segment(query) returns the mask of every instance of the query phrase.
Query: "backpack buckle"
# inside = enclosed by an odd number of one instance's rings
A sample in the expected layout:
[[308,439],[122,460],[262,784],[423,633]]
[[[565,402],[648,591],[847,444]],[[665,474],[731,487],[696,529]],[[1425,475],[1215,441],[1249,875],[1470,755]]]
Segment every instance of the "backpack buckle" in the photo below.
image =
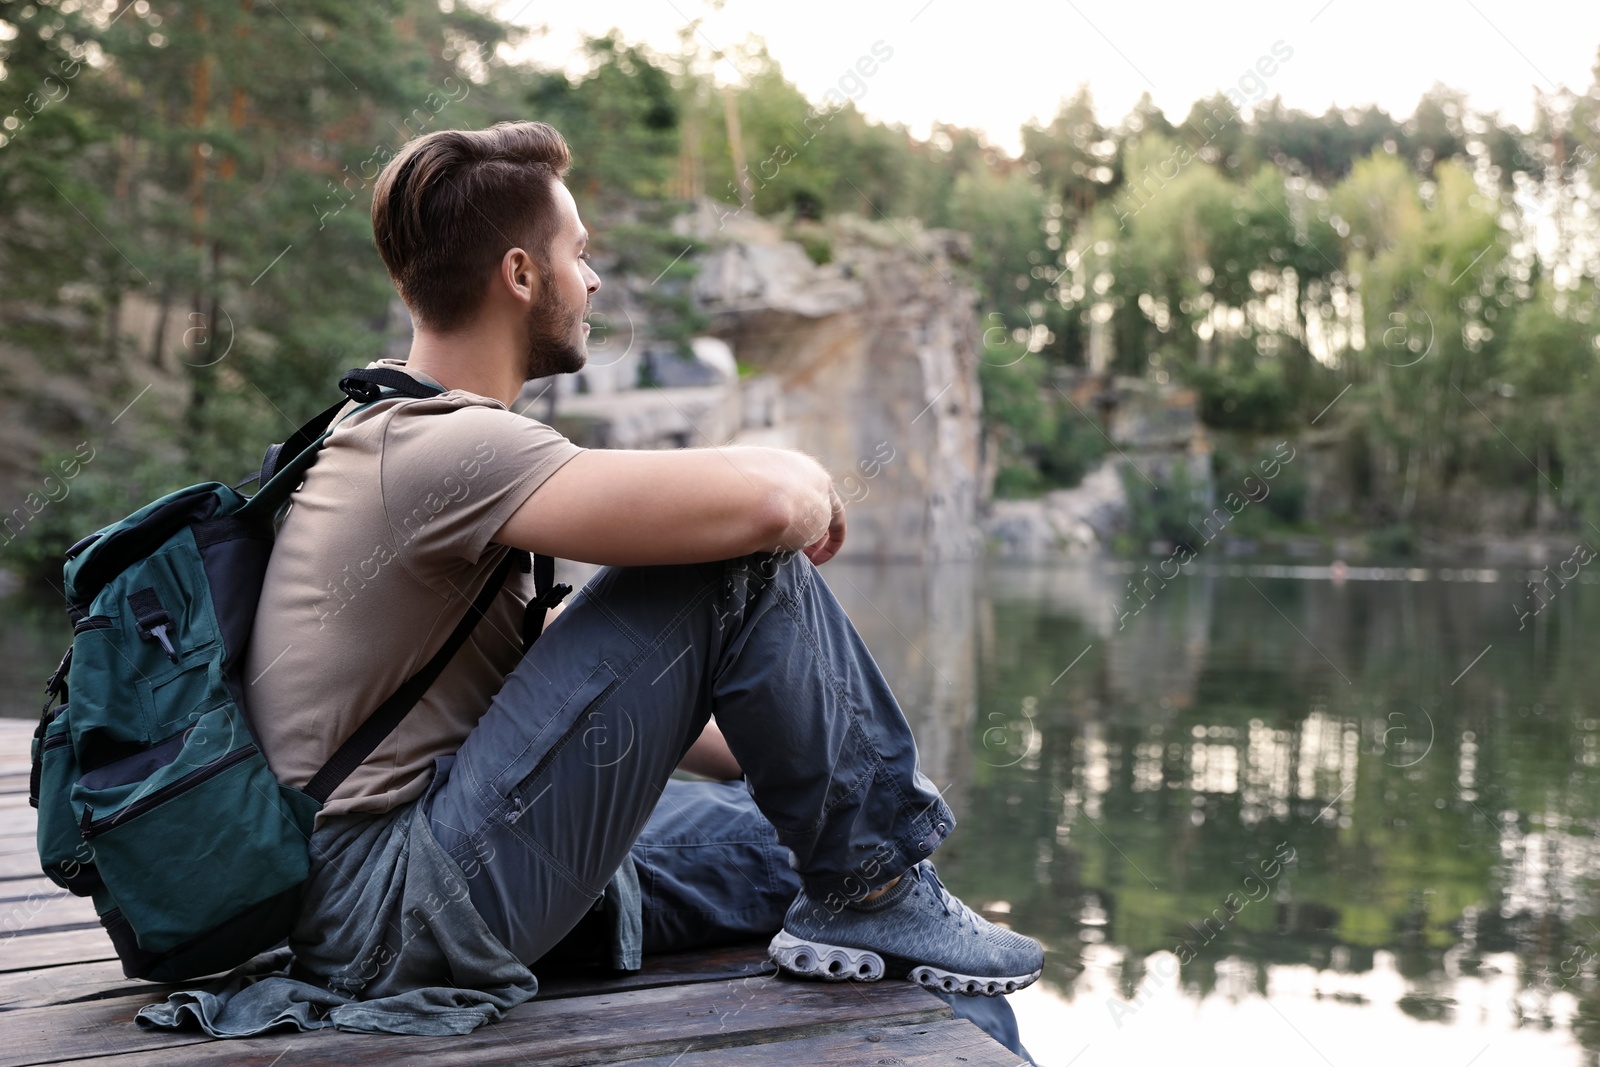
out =
[[340,380],[339,387],[350,399],[363,404],[372,402],[380,398],[382,394],[381,387],[373,383],[356,378],[348,375]]
[[41,715],[48,715],[51,707],[57,700],[65,697],[67,693],[66,680],[68,672],[70,668],[73,646],[69,645],[62,657],[57,667],[48,680],[45,687],[46,701]]
[[127,599],[135,617],[136,626],[140,637],[157,641],[171,662],[179,663],[179,656],[170,639],[168,631],[174,620],[161,605],[158,596],[153,588],[145,588],[130,594]]
[[556,607],[573,591],[573,587],[564,583],[557,583],[543,593],[534,597],[528,602],[530,606],[548,609]]

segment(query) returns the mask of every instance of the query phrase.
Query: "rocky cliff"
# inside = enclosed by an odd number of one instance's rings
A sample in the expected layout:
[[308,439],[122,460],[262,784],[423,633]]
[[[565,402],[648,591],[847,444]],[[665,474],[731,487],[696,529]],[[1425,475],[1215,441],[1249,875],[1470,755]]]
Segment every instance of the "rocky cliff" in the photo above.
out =
[[[767,219],[722,215],[707,206],[678,220],[678,231],[703,243],[693,290],[694,303],[709,319],[707,335],[694,340],[695,360],[689,364],[652,344],[641,292],[649,279],[609,278],[597,301],[605,327],[591,338],[591,364],[574,379],[558,380],[538,403],[549,383],[531,382],[525,394],[528,414],[549,419],[577,442],[594,447],[659,448],[754,443],[800,448],[817,457],[831,472],[850,505],[846,558],[927,561],[974,558],[982,547],[976,519],[980,502],[980,395],[977,370],[975,295],[958,266],[967,257],[965,236],[921,229],[909,222],[871,223],[849,216],[787,232]],[[639,389],[643,377],[658,384]]]
[[956,265],[966,258],[965,238],[945,231],[923,231],[907,223],[875,224],[845,216],[801,235],[812,250],[826,249],[827,262],[818,265],[803,247],[763,220],[748,220],[711,233],[707,216],[688,216],[688,226],[716,244],[705,258],[695,287],[698,304],[712,316],[711,332],[729,343],[742,362],[776,379],[782,392],[783,428],[790,444],[816,455],[832,472],[851,506],[847,554],[856,558],[932,561],[973,557],[980,547],[976,524],[980,493],[980,396],[977,372],[975,295]]

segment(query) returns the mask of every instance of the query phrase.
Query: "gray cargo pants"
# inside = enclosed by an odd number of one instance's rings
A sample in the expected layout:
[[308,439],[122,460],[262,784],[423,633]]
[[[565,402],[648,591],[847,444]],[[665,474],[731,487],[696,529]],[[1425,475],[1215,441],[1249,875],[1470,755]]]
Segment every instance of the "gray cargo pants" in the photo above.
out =
[[[647,913],[653,885],[667,886],[686,914],[727,912],[717,900],[750,885],[749,916],[771,929],[772,896],[793,893],[792,874],[772,871],[772,856],[784,856],[814,899],[833,910],[873,890],[932,852],[954,827],[954,818],[931,782],[919,770],[913,737],[894,696],[852,624],[809,560],[799,553],[760,554],[707,564],[603,569],[578,593],[519,664],[451,762],[443,765],[424,802],[437,840],[468,874],[471,900],[496,936],[526,963],[537,961],[588,913],[649,822],[677,763],[713,715],[744,772],[749,793],[783,848],[754,847],[748,818],[730,817],[704,826],[660,812],[651,839],[680,838],[677,853],[659,844],[640,862]],[[681,937],[647,914],[646,948]],[[690,922],[688,930],[715,937],[719,930]]]

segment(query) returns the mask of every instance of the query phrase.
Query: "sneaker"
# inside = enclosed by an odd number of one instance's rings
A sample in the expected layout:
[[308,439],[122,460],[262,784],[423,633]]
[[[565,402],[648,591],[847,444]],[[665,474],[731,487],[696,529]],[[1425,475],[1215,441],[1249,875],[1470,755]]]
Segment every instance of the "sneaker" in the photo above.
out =
[[868,904],[847,904],[834,912],[801,891],[785,917],[784,926],[769,945],[769,956],[785,973],[834,981],[875,981],[884,977],[908,978],[933,991],[996,997],[1026,987],[1041,975],[1044,949],[1038,941],[988,922],[947,891],[927,859],[906,871],[894,887]]

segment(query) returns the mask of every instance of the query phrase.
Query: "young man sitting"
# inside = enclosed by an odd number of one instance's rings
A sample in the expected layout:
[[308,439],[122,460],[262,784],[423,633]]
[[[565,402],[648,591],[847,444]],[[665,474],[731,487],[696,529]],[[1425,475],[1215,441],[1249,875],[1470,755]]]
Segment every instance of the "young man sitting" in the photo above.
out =
[[[1041,945],[980,918],[942,887],[928,858],[956,822],[918,765],[912,734],[879,669],[815,568],[838,552],[846,533],[844,506],[825,469],[801,452],[749,446],[658,451],[586,450],[510,408],[526,381],[584,367],[589,300],[599,287],[574,199],[562,181],[570,157],[562,137],[546,124],[520,121],[481,131],[441,131],[411,142],[379,175],[372,208],[376,244],[416,327],[408,361],[378,361],[445,391],[429,398],[388,397],[339,423],[292,500],[270,562],[249,653],[247,704],[263,749],[280,780],[302,786],[375,707],[438,650],[497,564],[514,548],[604,566],[525,654],[520,625],[533,577],[514,571],[481,622],[412,712],[330,798],[312,839],[313,882],[292,944],[295,972],[231,995],[184,994],[142,1016],[160,1026],[190,1014],[214,1034],[252,1033],[275,1023],[421,1033],[463,1032],[535,994],[532,970],[574,931],[595,927],[613,966],[637,968],[640,953],[773,933],[770,954],[783,971],[837,981],[906,977],[945,993],[1005,993],[1034,981],[1043,966]],[[669,780],[679,766],[744,785]]]

